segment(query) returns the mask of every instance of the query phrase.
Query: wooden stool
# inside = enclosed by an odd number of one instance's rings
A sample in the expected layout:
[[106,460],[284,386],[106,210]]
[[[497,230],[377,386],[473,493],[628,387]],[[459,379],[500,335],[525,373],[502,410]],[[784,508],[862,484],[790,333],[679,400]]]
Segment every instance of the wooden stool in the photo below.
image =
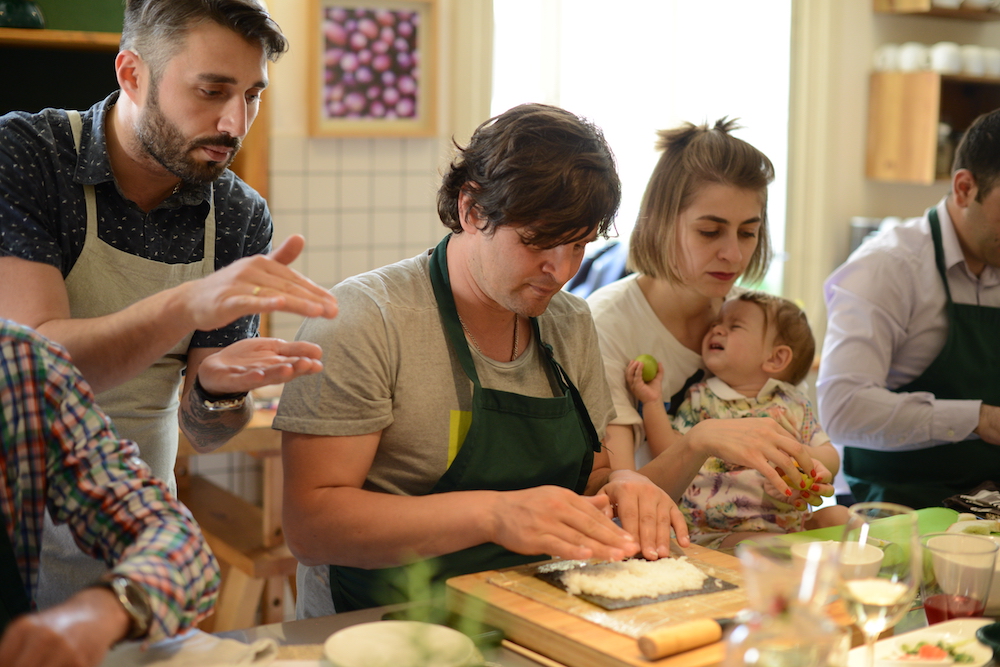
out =
[[215,614],[199,626],[205,632],[220,632],[251,627],[257,623],[257,610],[261,611],[260,622],[265,624],[284,621],[284,581],[290,581],[294,599],[297,562],[285,544],[281,527],[282,469],[280,455],[280,433],[269,429],[274,412],[259,411],[250,426],[217,452],[243,451],[262,460],[263,473],[262,508],[250,503],[201,476],[188,473],[188,457],[197,454],[182,435],[180,452],[175,470],[180,500],[190,509],[222,568],[222,586]]

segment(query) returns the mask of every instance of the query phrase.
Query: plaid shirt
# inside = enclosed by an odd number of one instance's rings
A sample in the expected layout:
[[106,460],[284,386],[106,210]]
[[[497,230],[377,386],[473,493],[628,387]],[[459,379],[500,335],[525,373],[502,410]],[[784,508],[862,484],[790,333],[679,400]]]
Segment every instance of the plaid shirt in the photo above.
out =
[[55,523],[69,524],[79,548],[145,587],[155,614],[149,637],[153,641],[178,634],[209,614],[214,606],[219,586],[219,566],[189,511],[174,498],[139,458],[136,444],[118,438],[109,419],[95,406],[93,393],[62,347],[11,321],[0,319],[0,474],[0,507],[28,595],[34,607],[44,512],[49,511]]

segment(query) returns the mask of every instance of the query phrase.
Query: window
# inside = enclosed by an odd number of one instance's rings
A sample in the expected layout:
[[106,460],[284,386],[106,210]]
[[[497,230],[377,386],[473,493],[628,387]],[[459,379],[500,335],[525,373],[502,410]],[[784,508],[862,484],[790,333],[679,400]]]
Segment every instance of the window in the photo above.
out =
[[687,121],[712,123],[722,116],[737,117],[744,128],[736,134],[765,152],[775,165],[776,180],[769,190],[768,211],[776,257],[763,287],[773,292],[780,292],[785,216],[788,142],[791,0],[748,2],[744,0],[620,0],[614,3],[591,0],[494,0],[494,73],[492,113],[499,113],[522,102],[542,102],[560,106],[592,120],[603,129],[617,159],[623,186],[623,202],[616,224],[619,235],[625,239],[633,226],[646,181],[659,155],[654,151],[655,131]]

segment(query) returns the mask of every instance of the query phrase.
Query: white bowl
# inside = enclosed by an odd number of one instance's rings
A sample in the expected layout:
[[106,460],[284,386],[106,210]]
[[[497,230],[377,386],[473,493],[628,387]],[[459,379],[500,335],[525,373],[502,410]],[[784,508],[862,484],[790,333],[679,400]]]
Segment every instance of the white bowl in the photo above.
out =
[[481,664],[482,658],[471,639],[458,631],[444,626],[414,621],[379,621],[350,626],[331,635],[324,644],[324,657],[335,667],[465,667]]
[[816,548],[811,545],[819,545],[824,554],[835,551],[840,547],[840,574],[845,579],[854,579],[875,577],[880,569],[883,557],[882,549],[870,544],[860,545],[856,543],[844,543],[842,547],[840,542],[834,541],[822,541],[809,543],[797,543],[792,545],[791,550],[794,558],[805,559],[807,553],[810,548]]

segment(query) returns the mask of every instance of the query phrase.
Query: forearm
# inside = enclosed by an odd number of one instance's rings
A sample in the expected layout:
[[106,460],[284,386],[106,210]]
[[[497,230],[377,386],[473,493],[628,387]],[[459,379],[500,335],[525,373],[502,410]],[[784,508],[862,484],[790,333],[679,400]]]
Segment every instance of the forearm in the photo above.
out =
[[669,455],[658,456],[639,470],[659,486],[672,498],[679,499],[687,489],[709,456],[698,441],[693,430],[676,438],[671,445]]
[[209,453],[219,448],[243,429],[253,416],[254,408],[252,397],[247,396],[241,408],[222,410],[212,410],[206,407],[204,400],[193,387],[193,384],[182,397],[179,417],[181,430],[194,448],[201,453]]
[[981,401],[938,399],[928,392],[899,393],[871,384],[854,382],[847,378],[833,376],[821,379],[818,389],[820,416],[825,431],[838,444],[870,449],[892,451],[924,448],[950,442],[958,442],[968,438],[979,423]]
[[647,440],[653,457],[658,456],[669,448],[681,436],[673,428],[670,417],[667,413],[661,400],[643,404],[643,422]]
[[296,558],[305,565],[331,564],[375,569],[403,564],[414,557],[427,558],[453,552],[492,540],[492,508],[499,492],[472,491],[414,496],[399,496],[346,487],[313,490],[307,498],[296,501],[286,494],[283,522],[287,542]]
[[112,592],[101,588],[86,588],[63,603],[41,612],[21,615],[9,625],[0,640],[0,664],[36,666],[63,665],[79,665],[83,667],[95,667],[101,663],[109,648],[127,636],[130,629],[130,619]]
[[147,297],[120,311],[100,317],[76,319],[54,318],[38,323],[35,327],[38,332],[50,339],[63,345],[96,393],[120,385],[141,373],[166,353],[194,328],[183,305],[188,283]]

